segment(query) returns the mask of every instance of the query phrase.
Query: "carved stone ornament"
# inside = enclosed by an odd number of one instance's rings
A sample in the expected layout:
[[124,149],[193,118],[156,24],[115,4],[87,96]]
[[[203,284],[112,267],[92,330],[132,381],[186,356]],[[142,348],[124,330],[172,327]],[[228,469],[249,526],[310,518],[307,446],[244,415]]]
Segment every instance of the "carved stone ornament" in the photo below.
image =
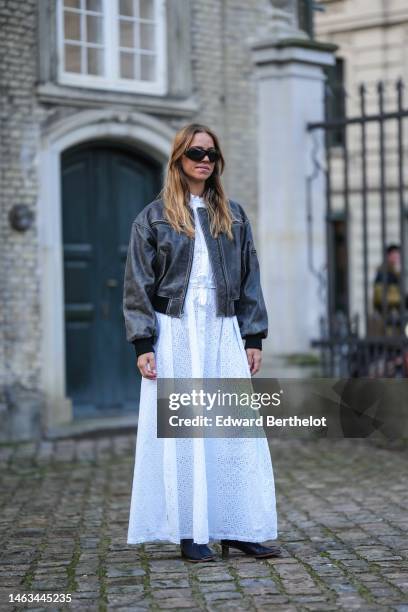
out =
[[292,38],[299,39],[307,39],[308,35],[302,30],[298,29],[297,18],[297,6],[295,0],[269,0],[269,6],[266,8],[269,15],[265,29],[263,33],[273,40],[278,41],[282,39]]

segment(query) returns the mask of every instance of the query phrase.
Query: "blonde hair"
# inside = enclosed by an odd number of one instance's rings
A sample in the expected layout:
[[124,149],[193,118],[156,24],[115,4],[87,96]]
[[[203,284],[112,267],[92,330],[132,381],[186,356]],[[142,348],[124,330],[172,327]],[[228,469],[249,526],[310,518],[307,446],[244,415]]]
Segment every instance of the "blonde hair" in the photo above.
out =
[[177,232],[183,232],[192,238],[195,232],[190,216],[189,206],[190,190],[186,175],[182,167],[181,161],[184,151],[188,149],[196,133],[207,133],[214,140],[214,146],[220,154],[219,160],[215,162],[212,174],[206,179],[204,191],[202,195],[206,203],[209,215],[211,235],[216,238],[220,232],[225,232],[229,239],[233,240],[232,227],[232,217],[229,203],[223,188],[220,178],[225,166],[225,162],[217,136],[209,127],[196,123],[192,123],[185,126],[176,133],[172,145],[172,150],[167,165],[164,186],[158,195],[163,199],[165,216],[168,221]]

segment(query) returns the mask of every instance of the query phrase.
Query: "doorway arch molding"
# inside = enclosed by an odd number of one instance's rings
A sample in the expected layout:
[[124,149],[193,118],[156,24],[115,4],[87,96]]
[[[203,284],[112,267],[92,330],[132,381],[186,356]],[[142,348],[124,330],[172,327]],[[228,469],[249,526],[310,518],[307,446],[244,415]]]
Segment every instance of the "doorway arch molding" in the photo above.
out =
[[131,146],[137,154],[144,154],[156,160],[162,167],[163,177],[175,132],[169,126],[158,119],[140,112],[115,109],[84,110],[44,125],[42,130],[38,163],[39,192],[37,222],[39,250],[41,333],[41,385],[46,397],[45,417],[44,422],[46,429],[71,422],[73,413],[71,400],[66,396],[65,365],[65,338],[63,246],[62,237],[61,158],[64,151],[76,145],[99,140],[109,141],[113,144]]

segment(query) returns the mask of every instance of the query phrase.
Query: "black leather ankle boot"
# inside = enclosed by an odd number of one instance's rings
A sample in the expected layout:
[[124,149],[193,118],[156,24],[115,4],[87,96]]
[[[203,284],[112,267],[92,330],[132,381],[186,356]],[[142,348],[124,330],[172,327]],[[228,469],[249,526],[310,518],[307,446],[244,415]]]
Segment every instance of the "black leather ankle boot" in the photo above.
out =
[[216,555],[216,553],[206,544],[198,544],[200,551],[207,559],[214,559]]
[[258,543],[246,542],[235,540],[227,540],[221,540],[222,554],[222,558],[225,559],[229,557],[229,548],[235,548],[247,554],[256,558],[262,558],[277,557],[281,556],[282,552],[280,546],[273,546],[271,547],[262,545]]
[[194,543],[193,539],[180,539],[181,556],[191,562],[206,562],[214,559],[215,555],[207,545],[202,545]]

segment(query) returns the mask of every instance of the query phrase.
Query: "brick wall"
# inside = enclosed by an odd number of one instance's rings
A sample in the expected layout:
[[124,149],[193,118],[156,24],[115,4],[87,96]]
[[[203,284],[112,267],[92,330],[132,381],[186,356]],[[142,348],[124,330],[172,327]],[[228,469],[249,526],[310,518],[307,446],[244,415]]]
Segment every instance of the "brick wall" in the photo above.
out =
[[266,0],[225,0],[221,2],[214,0],[203,2],[194,2],[193,21],[193,60],[195,89],[201,101],[200,120],[206,122],[216,130],[219,135],[225,151],[226,165],[224,176],[224,184],[230,197],[239,201],[248,208],[251,219],[255,222],[255,215],[257,196],[257,128],[256,105],[256,85],[247,42],[248,36],[253,36],[265,17]]
[[2,349],[0,373],[1,386],[11,384],[17,381],[30,388],[39,386],[40,363],[39,342],[41,331],[39,324],[39,293],[40,279],[37,258],[37,239],[36,216],[32,227],[27,231],[21,233],[10,228],[8,217],[11,208],[18,204],[25,204],[35,215],[38,190],[36,163],[39,141],[40,126],[45,111],[39,107],[34,96],[37,42],[36,35],[36,0],[27,0],[23,2],[2,0],[0,4],[1,94],[1,192],[0,233],[1,264],[0,345]]
[[[38,234],[36,205],[39,191],[38,176],[38,154],[43,128],[57,119],[86,109],[82,103],[80,108],[68,97],[64,105],[40,102],[37,93],[39,50],[38,38],[39,18],[36,0],[0,0],[0,23],[2,34],[0,41],[2,64],[0,88],[2,96],[1,117],[1,195],[2,199],[0,219],[1,270],[0,325],[0,388],[18,383],[29,389],[41,390],[41,353],[40,295],[41,279],[38,257]],[[176,129],[192,119],[207,123],[219,134],[227,162],[223,182],[229,196],[241,202],[247,209],[256,231],[255,215],[257,198],[256,85],[252,69],[247,40],[264,21],[266,0],[209,0],[205,2],[193,0],[192,4],[191,43],[192,48],[193,90],[200,102],[198,116],[185,119],[181,117],[167,118],[167,123]],[[10,210],[16,204],[25,204],[34,214],[34,225],[26,232],[18,232],[10,228],[8,217]]]

